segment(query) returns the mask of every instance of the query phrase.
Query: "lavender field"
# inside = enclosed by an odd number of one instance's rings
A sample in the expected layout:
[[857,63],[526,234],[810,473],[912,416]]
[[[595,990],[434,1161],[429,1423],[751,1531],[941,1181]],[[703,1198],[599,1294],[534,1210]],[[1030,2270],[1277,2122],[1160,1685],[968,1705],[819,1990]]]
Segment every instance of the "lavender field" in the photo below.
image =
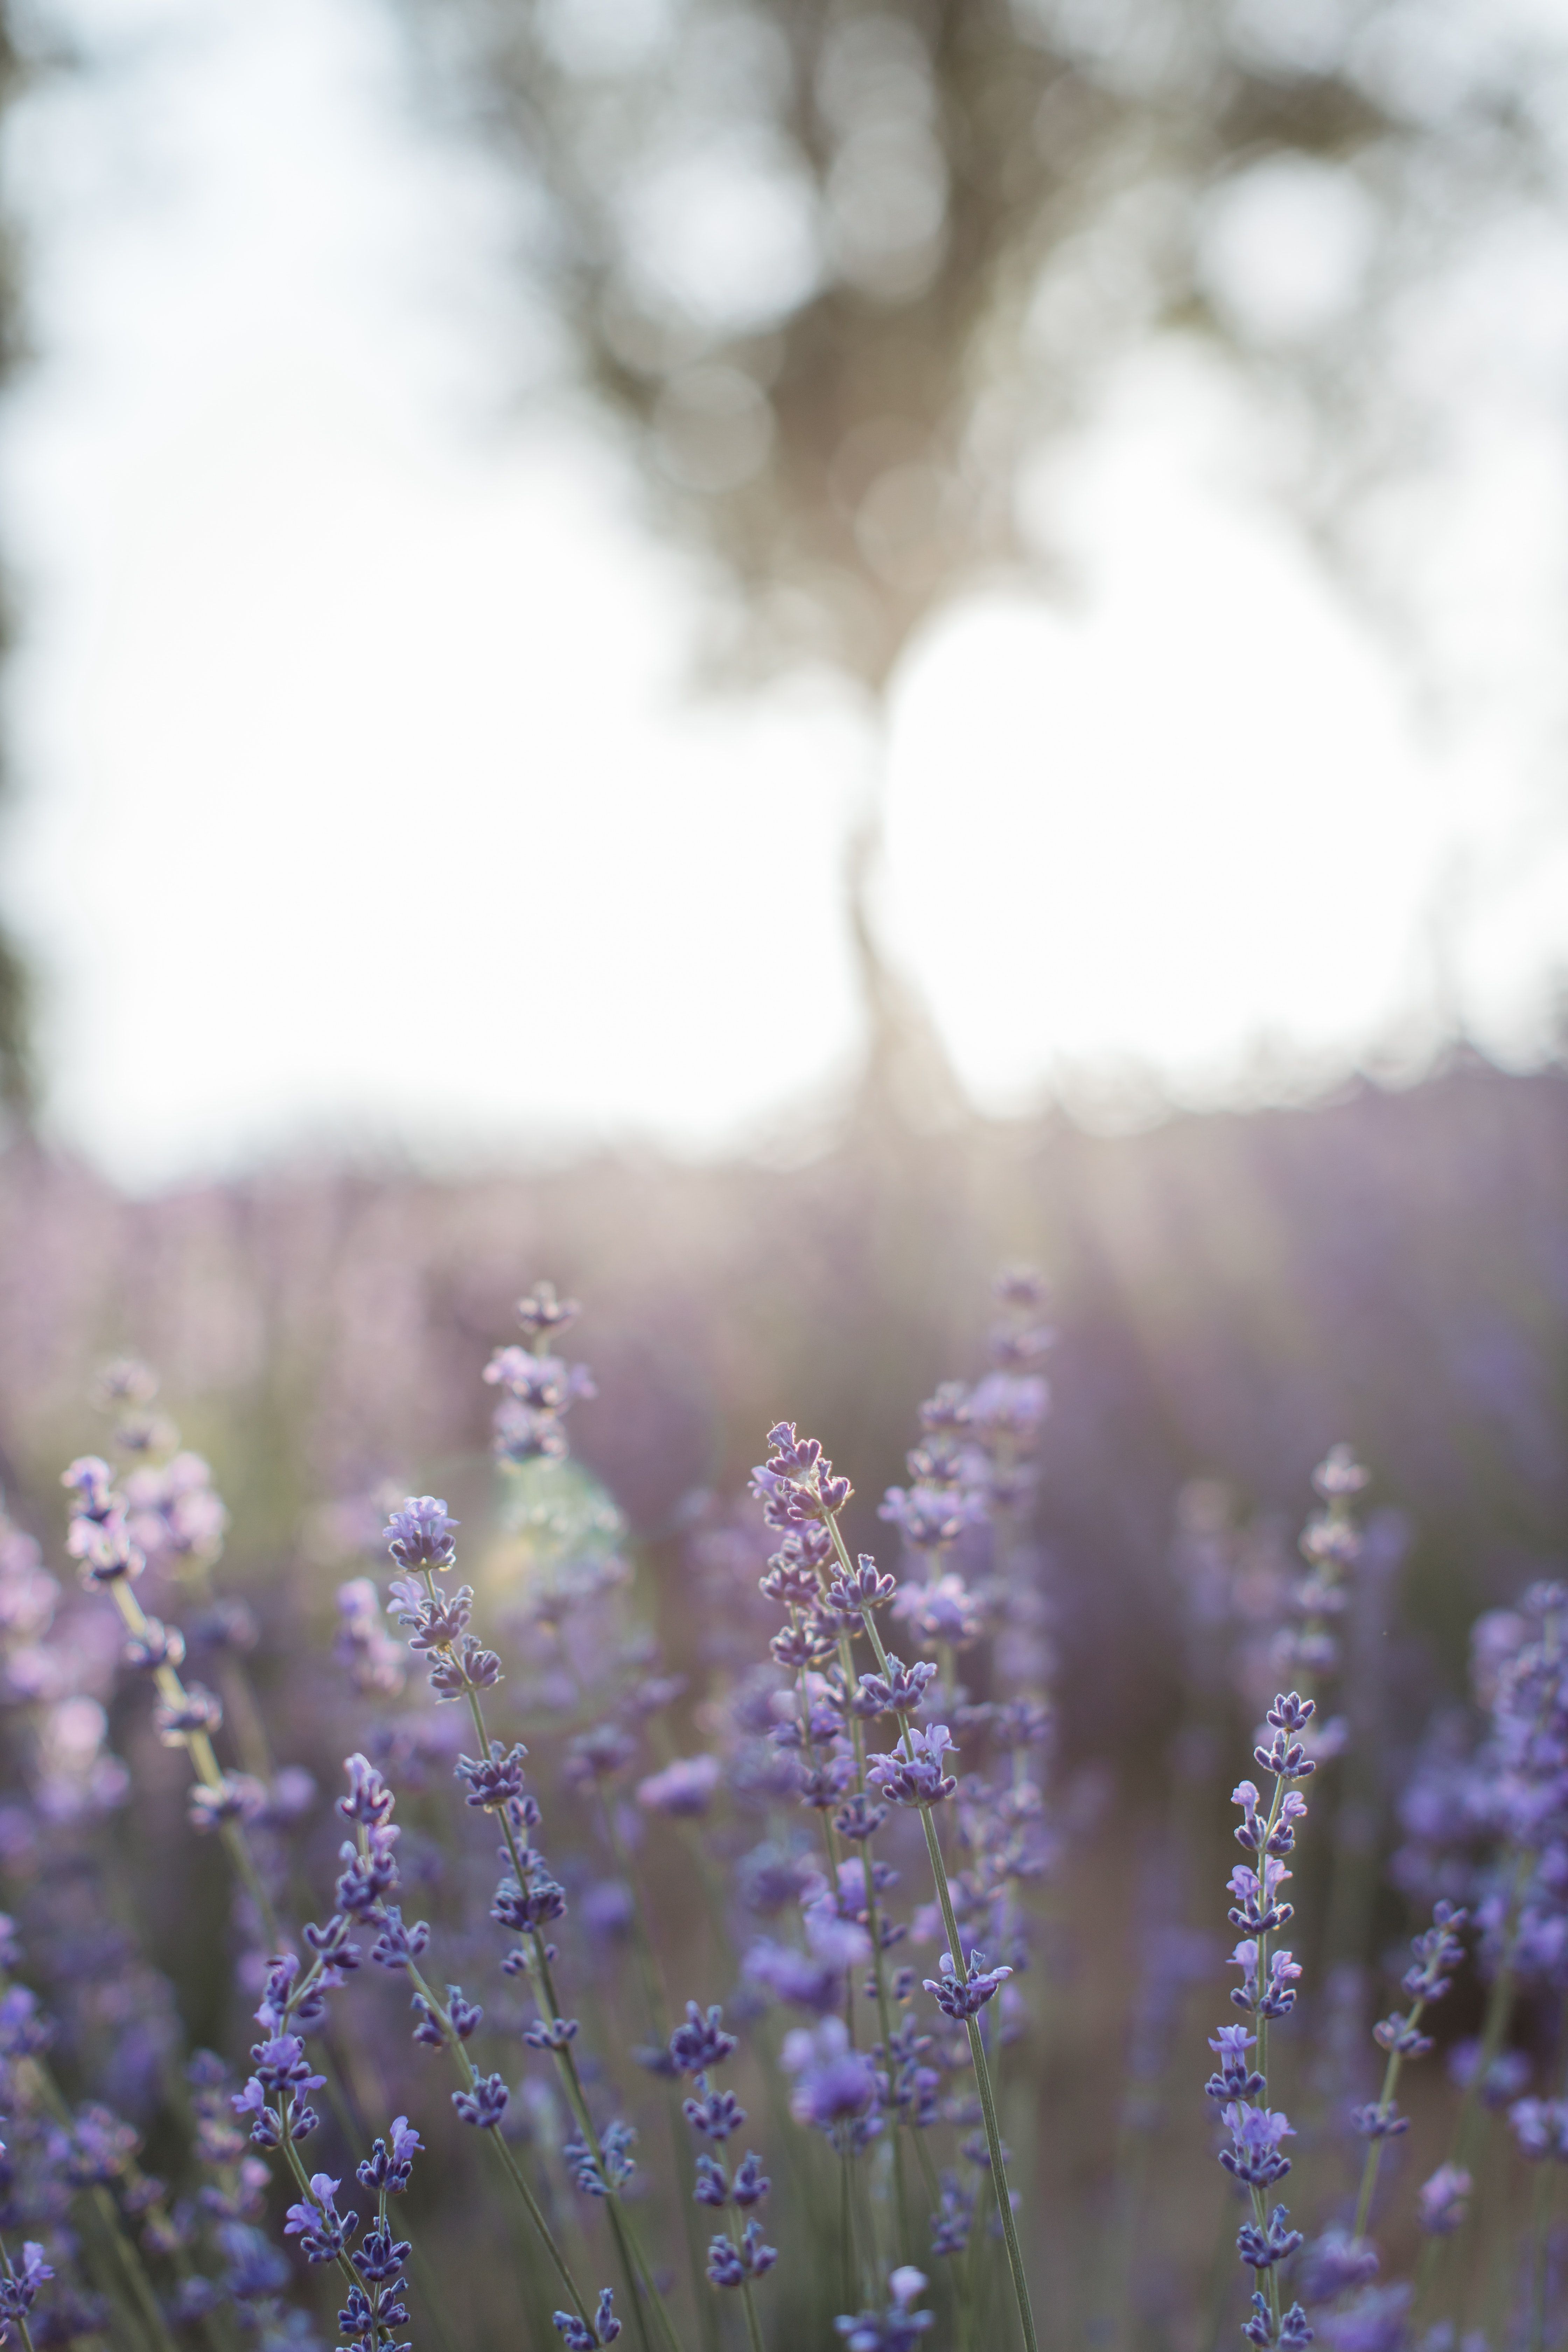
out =
[[458,1183],[305,1170],[132,1202],[28,1145],[0,1161],[0,1441],[4,1446],[4,2314],[26,2345],[393,2347],[1547,2347],[1568,2333],[1568,1085],[1462,1061],[1418,1088],[1096,1139],[1059,1121],[856,1138],[795,1170],[614,1161]]

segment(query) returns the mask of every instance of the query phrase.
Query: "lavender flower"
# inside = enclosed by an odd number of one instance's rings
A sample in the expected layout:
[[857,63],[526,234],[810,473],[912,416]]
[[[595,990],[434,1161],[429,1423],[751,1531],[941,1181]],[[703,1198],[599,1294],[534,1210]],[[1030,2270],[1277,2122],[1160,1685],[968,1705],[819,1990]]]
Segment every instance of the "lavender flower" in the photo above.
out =
[[708,1753],[692,1757],[676,1759],[658,1772],[638,1782],[636,1791],[637,1801],[647,1811],[661,1812],[672,1818],[699,1818],[708,1812],[722,1775],[719,1759]]
[[888,2280],[889,2305],[881,2312],[867,2310],[855,2316],[838,2316],[835,2321],[836,2331],[845,2339],[846,2352],[911,2352],[920,2336],[934,2325],[934,2314],[913,2309],[928,2283],[924,2275],[910,2265],[893,2270]]
[[942,1973],[940,1981],[924,1979],[924,1990],[935,1996],[940,2008],[952,2018],[962,2021],[975,2015],[998,1991],[1003,1982],[1014,1973],[1011,1968],[1004,1965],[986,1972],[982,1953],[974,1950],[970,1956],[965,1975],[957,1975],[952,1956],[944,1952],[939,1964]]
[[1421,2229],[1431,2237],[1453,2234],[1463,2223],[1472,2184],[1470,2173],[1446,2162],[1422,2186],[1416,2198]]
[[868,1758],[866,1777],[889,1801],[901,1806],[931,1806],[952,1796],[957,1785],[955,1777],[943,1771],[944,1757],[956,1748],[945,1725],[933,1725],[923,1730],[911,1727],[901,1734],[892,1751]]
[[445,1502],[432,1496],[407,1497],[402,1510],[392,1515],[382,1535],[395,1560],[409,1570],[443,1573],[456,1564],[454,1532],[458,1524],[447,1512]]
[[1255,1749],[1255,1761],[1275,1782],[1272,1797],[1266,1807],[1254,1782],[1243,1780],[1232,1794],[1242,1816],[1234,1834],[1258,1866],[1237,1865],[1230,1876],[1230,1921],[1251,1931],[1235,1948],[1231,1963],[1242,1969],[1242,1981],[1230,1999],[1250,2015],[1252,2028],[1221,2027],[1208,2043],[1219,2061],[1205,2089],[1217,2102],[1231,2142],[1218,2150],[1219,2163],[1251,2193],[1252,2217],[1238,2231],[1237,2251],[1243,2264],[1267,2282],[1255,2294],[1243,2334],[1261,2352],[1293,2352],[1311,2336],[1300,2305],[1282,2308],[1279,2266],[1302,2242],[1282,2206],[1268,2209],[1266,2195],[1291,2168],[1282,2144],[1295,2133],[1287,2115],[1268,2105],[1268,2025],[1293,2008],[1300,1970],[1288,1949],[1268,1949],[1268,1938],[1293,1916],[1280,1891],[1289,1874],[1283,1857],[1292,1851],[1307,1808],[1290,1782],[1310,1776],[1314,1768],[1300,1738],[1315,1713],[1314,1702],[1292,1691],[1277,1695],[1265,1720],[1274,1738]]
[[602,2291],[594,2320],[586,2321],[559,2309],[552,2315],[552,2323],[563,2337],[567,2352],[595,2352],[595,2347],[609,2346],[620,2335],[622,2323],[613,2313],[613,2291],[607,2288]]
[[1509,2109],[1509,2119],[1522,2155],[1533,2160],[1550,2159],[1568,2164],[1568,2099],[1525,2098],[1518,2101]]
[[510,2094],[504,2081],[499,2074],[476,2078],[468,2091],[452,2093],[452,2103],[462,2122],[481,2129],[493,2130],[499,2126],[508,2105]]
[[866,2053],[851,2048],[843,2019],[828,2015],[816,2029],[794,2029],[784,2037],[781,2062],[796,2079],[790,2104],[796,2121],[834,2137],[874,2122],[879,2087],[874,2063]]

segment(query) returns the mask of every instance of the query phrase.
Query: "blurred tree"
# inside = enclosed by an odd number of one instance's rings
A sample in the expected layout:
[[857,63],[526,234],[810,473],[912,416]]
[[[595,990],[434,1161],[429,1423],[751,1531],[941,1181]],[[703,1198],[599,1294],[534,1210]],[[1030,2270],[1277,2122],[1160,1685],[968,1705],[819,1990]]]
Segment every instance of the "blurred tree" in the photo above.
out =
[[[1410,440],[1411,403],[1394,356],[1400,296],[1452,259],[1457,239],[1544,173],[1542,125],[1561,81],[1497,11],[1424,0],[396,0],[419,43],[423,88],[456,103],[515,168],[521,198],[521,265],[601,404],[626,428],[661,523],[715,560],[725,588],[716,658],[731,675],[825,658],[880,699],[910,640],[933,612],[979,578],[1049,565],[1019,524],[1019,480],[1041,443],[1082,421],[1117,360],[1164,331],[1201,338],[1291,416],[1300,509],[1331,539],[1359,482]],[[880,967],[863,898],[873,843],[852,856],[851,892],[874,1028],[872,1094],[917,1050],[929,1096],[935,1066],[909,998]]]
[[[30,990],[25,961],[5,929],[0,926],[0,1108],[13,1124],[25,1121],[31,1108],[33,1091],[28,1017]],[[18,238],[10,218],[0,214],[0,391],[11,380],[24,354]],[[18,93],[25,75],[16,26],[16,12],[9,0],[0,0],[0,132]],[[9,649],[13,633],[10,598],[0,583],[0,658]],[[3,754],[0,750],[0,791],[10,782]]]

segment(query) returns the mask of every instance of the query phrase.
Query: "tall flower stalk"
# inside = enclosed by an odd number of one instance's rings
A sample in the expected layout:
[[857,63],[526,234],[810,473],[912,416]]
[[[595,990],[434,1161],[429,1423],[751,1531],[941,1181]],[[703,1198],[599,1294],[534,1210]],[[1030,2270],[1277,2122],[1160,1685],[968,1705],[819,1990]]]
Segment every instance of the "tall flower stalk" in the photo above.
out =
[[[911,1691],[890,1707],[900,1726],[900,1739],[891,1753],[872,1759],[867,1775],[889,1801],[918,1809],[948,1944],[939,1981],[927,1982],[945,2014],[964,2022],[982,2107],[988,2152],[1022,2336],[1028,2352],[1037,2352],[1037,2338],[1010,2192],[992,2081],[979,2013],[1012,1970],[1005,1967],[987,1972],[978,1953],[966,1957],[931,1808],[952,1796],[957,1780],[944,1769],[952,1743],[944,1725],[916,1729],[910,1711],[916,1694]],[[780,1423],[768,1433],[772,1454],[758,1481],[772,1525],[785,1530],[821,1526],[830,1536],[838,1573],[823,1580],[824,1596],[834,1610],[856,1617],[870,1643],[881,1682],[890,1691],[907,1689],[907,1678],[895,1671],[875,1622],[874,1609],[891,1595],[892,1580],[879,1576],[874,1562],[851,1560],[837,1519],[852,1492],[848,1479],[836,1476],[817,1441],[798,1439],[794,1424]]]
[[1281,1889],[1291,1874],[1286,1864],[1308,1810],[1296,1784],[1316,1770],[1300,1737],[1315,1713],[1314,1702],[1291,1692],[1278,1694],[1265,1718],[1271,1737],[1254,1749],[1255,1763],[1274,1786],[1267,1804],[1253,1780],[1242,1780],[1232,1794],[1243,1815],[1234,1835],[1254,1862],[1237,1865],[1230,1876],[1230,1922],[1245,1931],[1231,1958],[1242,1974],[1231,2002],[1247,2013],[1252,2024],[1221,2026],[1209,2042],[1217,2062],[1205,2087],[1231,2137],[1218,2161],[1249,2192],[1253,2217],[1239,2230],[1236,2244],[1242,2262],[1265,2285],[1255,2289],[1244,2335],[1260,2352],[1297,2352],[1313,2337],[1300,2302],[1282,2309],[1279,2267],[1304,2242],[1282,2204],[1268,2208],[1268,2194],[1292,2168],[1282,2142],[1294,2135],[1287,2113],[1268,2106],[1268,2027],[1293,2009],[1300,1970],[1289,1948],[1269,1944],[1294,1914]]

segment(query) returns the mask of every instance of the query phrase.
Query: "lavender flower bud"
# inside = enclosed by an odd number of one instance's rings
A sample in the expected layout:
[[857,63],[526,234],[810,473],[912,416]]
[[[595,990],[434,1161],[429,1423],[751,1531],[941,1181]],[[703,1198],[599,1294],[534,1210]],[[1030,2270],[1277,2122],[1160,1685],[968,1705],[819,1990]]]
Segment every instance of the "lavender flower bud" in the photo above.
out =
[[719,2004],[710,2005],[705,2015],[696,2001],[687,2000],[687,2022],[676,2027],[669,2037],[669,2053],[679,2072],[700,2075],[732,2053],[738,2045],[736,2037],[721,2029],[722,2010]]
[[423,2151],[418,2131],[410,2127],[406,2116],[395,2117],[386,2138],[376,2138],[370,2157],[358,2165],[356,2177],[362,2186],[372,2192],[402,2193],[407,2187],[411,2177],[414,2156]]
[[492,2129],[499,2126],[509,2101],[508,2088],[498,2073],[476,2078],[469,2091],[453,2093],[452,2101],[459,2118],[467,2124],[483,2129]]
[[1263,2271],[1287,2259],[1304,2243],[1302,2232],[1289,2227],[1286,2208],[1276,2205],[1264,2230],[1250,2222],[1243,2224],[1237,2235],[1237,2251],[1243,2263],[1256,2271]]
[[940,1980],[923,1980],[925,1990],[935,1997],[939,2007],[948,2015],[961,2021],[975,2015],[994,1995],[1014,1971],[1006,1965],[987,1972],[984,1968],[984,1955],[974,1950],[970,1957],[966,1976],[956,1976],[952,1954],[942,1955]]
[[187,1685],[179,1702],[160,1702],[154,1710],[153,1720],[162,1745],[174,1748],[182,1747],[192,1734],[212,1735],[222,1726],[223,1706],[217,1696],[198,1683]]
[[862,1554],[852,1580],[839,1571],[829,1582],[826,1598],[833,1606],[846,1615],[858,1619],[866,1612],[887,1606],[894,1598],[899,1588],[895,1578],[879,1573],[873,1557]]
[[614,2315],[612,2290],[602,2291],[594,2323],[586,2323],[574,2315],[559,2310],[552,2315],[552,2323],[563,2339],[566,2352],[595,2352],[595,2347],[610,2345],[621,2333],[621,2322]]
[[461,1754],[455,1768],[455,1776],[466,1785],[466,1803],[471,1808],[496,1811],[522,1797],[524,1790],[523,1765],[528,1749],[517,1742],[508,1750],[499,1739],[491,1740],[489,1757],[479,1760]]
[[426,1496],[406,1498],[403,1509],[392,1515],[382,1535],[394,1559],[403,1567],[416,1571],[427,1569],[440,1574],[456,1564],[454,1532],[459,1523],[448,1516],[445,1501]]
[[1237,2179],[1251,2186],[1270,2187],[1290,2170],[1290,2161],[1279,2150],[1283,2137],[1295,2136],[1285,2114],[1237,2103],[1225,2108],[1223,2121],[1233,2136],[1231,2148],[1220,2151],[1219,2161]]
[[531,1293],[517,1303],[517,1316],[526,1337],[531,1343],[551,1333],[565,1331],[579,1317],[582,1310],[576,1300],[559,1297],[552,1283],[546,1279],[538,1279]]
[[164,1665],[176,1669],[183,1664],[185,1654],[184,1637],[177,1627],[166,1626],[155,1618],[145,1617],[140,1633],[128,1636],[121,1653],[123,1663],[132,1670],[152,1672]]
[[855,1714],[868,1716],[887,1712],[910,1712],[921,1703],[927,1685],[936,1678],[939,1669],[933,1662],[919,1661],[906,1668],[897,1654],[888,1654],[888,1675],[869,1673],[860,1675],[857,1697],[851,1704]]
[[689,2126],[701,2136],[721,2142],[740,2129],[747,2116],[731,2092],[711,2092],[705,2077],[699,2075],[694,2086],[697,2095],[686,2098],[682,2104],[682,2112]]
[[384,1906],[380,1931],[371,1948],[371,1958],[376,1964],[390,1969],[401,1969],[423,1954],[429,1942],[429,1925],[422,1920],[405,1927],[399,1906]]

